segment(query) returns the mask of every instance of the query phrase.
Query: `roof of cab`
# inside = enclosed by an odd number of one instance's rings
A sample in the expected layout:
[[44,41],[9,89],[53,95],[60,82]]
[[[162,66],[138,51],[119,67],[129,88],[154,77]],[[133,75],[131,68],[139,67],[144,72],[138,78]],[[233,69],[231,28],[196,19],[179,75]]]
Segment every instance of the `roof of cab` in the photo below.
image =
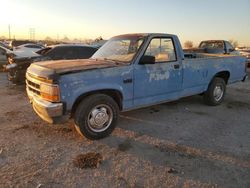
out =
[[133,37],[141,37],[156,36],[158,35],[163,36],[176,36],[176,35],[164,33],[131,33],[129,34],[124,34],[113,37],[114,38],[118,38]]
[[79,47],[77,46],[82,47],[92,47],[92,46],[85,44],[55,44],[57,45],[53,45],[47,46],[52,48],[57,47]]

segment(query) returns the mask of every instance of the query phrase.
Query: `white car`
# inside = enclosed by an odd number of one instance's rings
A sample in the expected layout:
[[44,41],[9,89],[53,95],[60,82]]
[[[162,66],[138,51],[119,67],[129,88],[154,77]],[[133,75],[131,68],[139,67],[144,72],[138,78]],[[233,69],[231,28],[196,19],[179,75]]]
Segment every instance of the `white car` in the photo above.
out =
[[36,53],[36,52],[44,48],[43,46],[36,44],[30,43],[26,43],[28,44],[21,45],[17,47],[16,47],[12,50],[9,49],[1,45],[0,46],[0,68],[7,64],[7,56],[8,58],[15,57],[23,58],[26,57],[36,57],[40,55]]
[[33,57],[38,55],[34,52],[36,52],[44,48],[44,46],[37,44],[32,43],[29,43],[25,44],[18,46],[13,49],[13,54],[17,55],[15,56],[24,57]]

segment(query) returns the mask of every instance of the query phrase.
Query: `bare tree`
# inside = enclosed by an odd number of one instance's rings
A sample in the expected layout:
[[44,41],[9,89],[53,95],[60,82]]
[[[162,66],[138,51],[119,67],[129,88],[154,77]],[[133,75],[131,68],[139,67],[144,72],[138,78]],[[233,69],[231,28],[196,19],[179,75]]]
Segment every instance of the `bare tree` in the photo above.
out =
[[95,41],[92,39],[85,39],[81,42],[88,44],[91,44]]
[[187,48],[192,48],[193,46],[193,42],[191,41],[187,41],[184,43],[184,47]]
[[5,36],[1,36],[0,39],[1,40],[5,40],[7,38]]
[[62,41],[68,43],[66,42],[70,42],[70,40],[65,34],[64,37],[62,40]]
[[236,40],[230,39],[229,42],[231,43],[234,48],[238,47],[238,41]]
[[51,41],[54,40],[50,37],[48,35],[45,39],[45,41]]
[[98,42],[103,40],[103,38],[101,36],[97,38],[93,41]]

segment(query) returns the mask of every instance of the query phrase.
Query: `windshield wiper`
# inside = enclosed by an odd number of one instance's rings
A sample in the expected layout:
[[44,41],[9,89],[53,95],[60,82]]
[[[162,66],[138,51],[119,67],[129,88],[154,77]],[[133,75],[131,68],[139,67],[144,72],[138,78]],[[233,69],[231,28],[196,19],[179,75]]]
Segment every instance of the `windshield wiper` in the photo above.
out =
[[96,61],[100,60],[107,61],[113,63],[117,65],[122,64],[128,64],[125,62],[121,61],[107,58],[90,58]]
[[123,64],[128,64],[122,61],[116,60],[115,60],[107,58],[104,58],[105,61],[109,61],[115,63],[116,65]]

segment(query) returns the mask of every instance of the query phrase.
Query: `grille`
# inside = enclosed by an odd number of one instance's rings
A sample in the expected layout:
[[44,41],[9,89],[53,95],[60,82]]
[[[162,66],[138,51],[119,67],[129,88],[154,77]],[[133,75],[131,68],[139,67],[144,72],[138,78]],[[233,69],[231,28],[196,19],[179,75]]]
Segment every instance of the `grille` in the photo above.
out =
[[34,79],[34,76],[31,75],[27,73],[26,76],[26,86],[29,91],[36,95],[40,96],[41,92],[40,91],[40,82]]
[[34,89],[30,87],[29,86],[29,90],[35,94],[38,95],[40,95],[40,91]]
[[32,82],[28,80],[27,81],[29,86],[33,87],[37,89],[40,89],[40,85],[36,83]]

